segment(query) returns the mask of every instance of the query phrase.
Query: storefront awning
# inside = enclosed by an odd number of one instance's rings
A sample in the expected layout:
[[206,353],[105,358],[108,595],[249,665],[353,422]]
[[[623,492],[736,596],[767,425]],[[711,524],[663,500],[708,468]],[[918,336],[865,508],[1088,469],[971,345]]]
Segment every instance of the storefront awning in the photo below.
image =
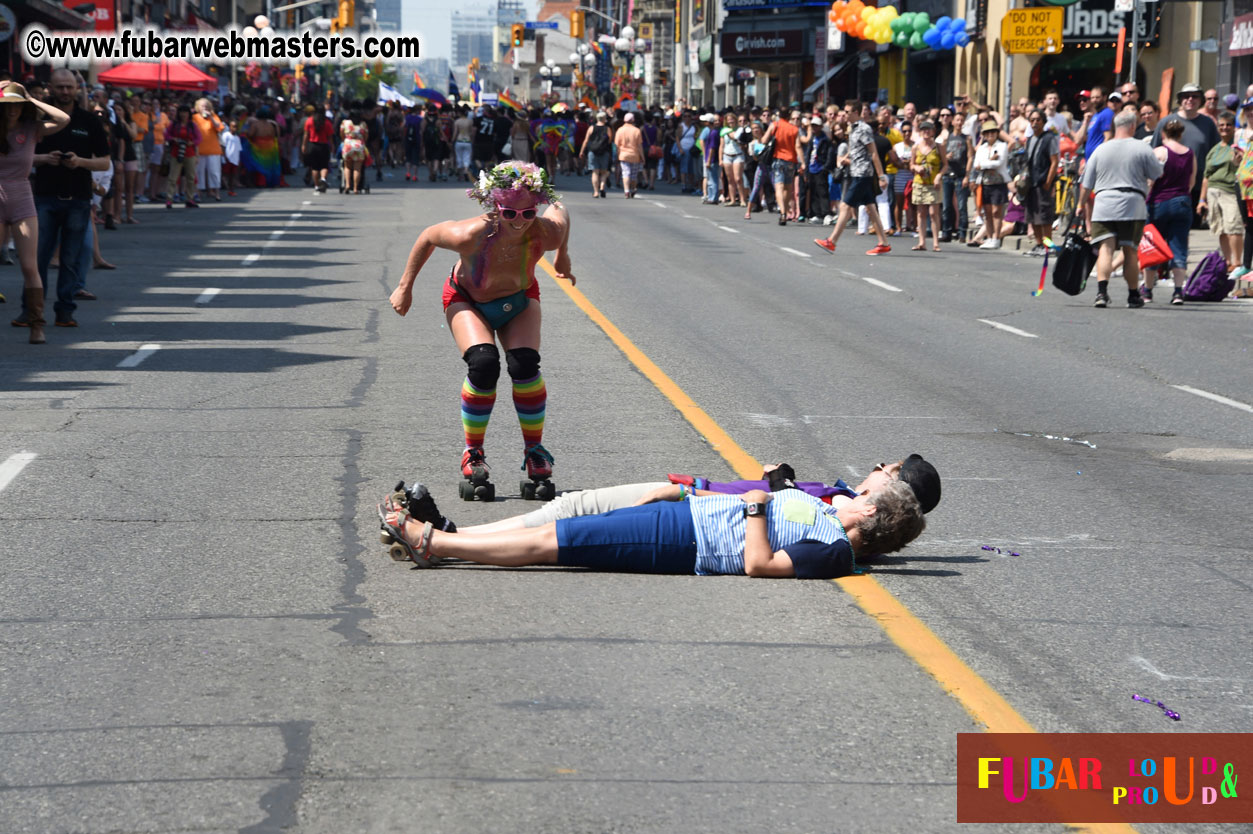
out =
[[81,30],[91,28],[93,24],[93,19],[49,0],[26,0],[23,4],[33,17],[33,20],[28,17],[24,22],[38,22],[59,30]]
[[835,77],[854,63],[862,53],[858,52],[853,52],[843,58],[840,62],[836,64],[817,80],[803,91],[802,97],[810,96],[817,90],[821,88],[831,79]]

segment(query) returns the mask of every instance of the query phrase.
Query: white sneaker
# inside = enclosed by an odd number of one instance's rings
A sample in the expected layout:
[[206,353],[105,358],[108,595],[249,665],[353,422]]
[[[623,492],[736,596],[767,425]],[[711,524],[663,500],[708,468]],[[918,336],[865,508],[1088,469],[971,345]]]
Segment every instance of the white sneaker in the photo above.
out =
[[831,215],[829,214],[824,217],[822,221],[824,226],[828,226],[833,225],[836,219],[835,215]]
[[987,239],[979,247],[980,249],[989,250],[995,250],[1000,248],[1000,241],[995,239]]

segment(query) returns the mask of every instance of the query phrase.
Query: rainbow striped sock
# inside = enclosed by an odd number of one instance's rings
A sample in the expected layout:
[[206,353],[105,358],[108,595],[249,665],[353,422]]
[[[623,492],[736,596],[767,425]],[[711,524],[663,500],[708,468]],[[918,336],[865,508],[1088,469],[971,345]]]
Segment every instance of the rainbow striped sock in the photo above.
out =
[[466,447],[479,447],[483,445],[486,430],[496,397],[496,390],[482,391],[475,388],[467,378],[463,383],[461,394],[461,413]]
[[528,449],[542,441],[546,410],[547,391],[542,376],[538,374],[530,380],[513,380],[513,399],[524,441],[524,447]]

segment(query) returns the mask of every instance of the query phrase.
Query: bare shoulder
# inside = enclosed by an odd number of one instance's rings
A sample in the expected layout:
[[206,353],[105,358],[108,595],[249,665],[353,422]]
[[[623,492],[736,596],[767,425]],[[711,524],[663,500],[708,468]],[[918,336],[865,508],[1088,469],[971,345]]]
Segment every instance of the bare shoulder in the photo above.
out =
[[546,251],[558,248],[565,238],[569,223],[569,215],[564,206],[559,203],[553,205],[541,216],[537,219],[536,224],[541,231],[543,244]]

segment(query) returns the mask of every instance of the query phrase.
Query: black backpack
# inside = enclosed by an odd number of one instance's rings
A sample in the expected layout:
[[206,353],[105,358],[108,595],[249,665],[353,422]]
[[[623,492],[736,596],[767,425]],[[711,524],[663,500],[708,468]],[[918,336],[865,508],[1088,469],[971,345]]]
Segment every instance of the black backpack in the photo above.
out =
[[611,148],[611,144],[607,127],[602,125],[595,125],[592,129],[592,134],[587,146],[588,151],[592,153],[601,154],[608,152]]

